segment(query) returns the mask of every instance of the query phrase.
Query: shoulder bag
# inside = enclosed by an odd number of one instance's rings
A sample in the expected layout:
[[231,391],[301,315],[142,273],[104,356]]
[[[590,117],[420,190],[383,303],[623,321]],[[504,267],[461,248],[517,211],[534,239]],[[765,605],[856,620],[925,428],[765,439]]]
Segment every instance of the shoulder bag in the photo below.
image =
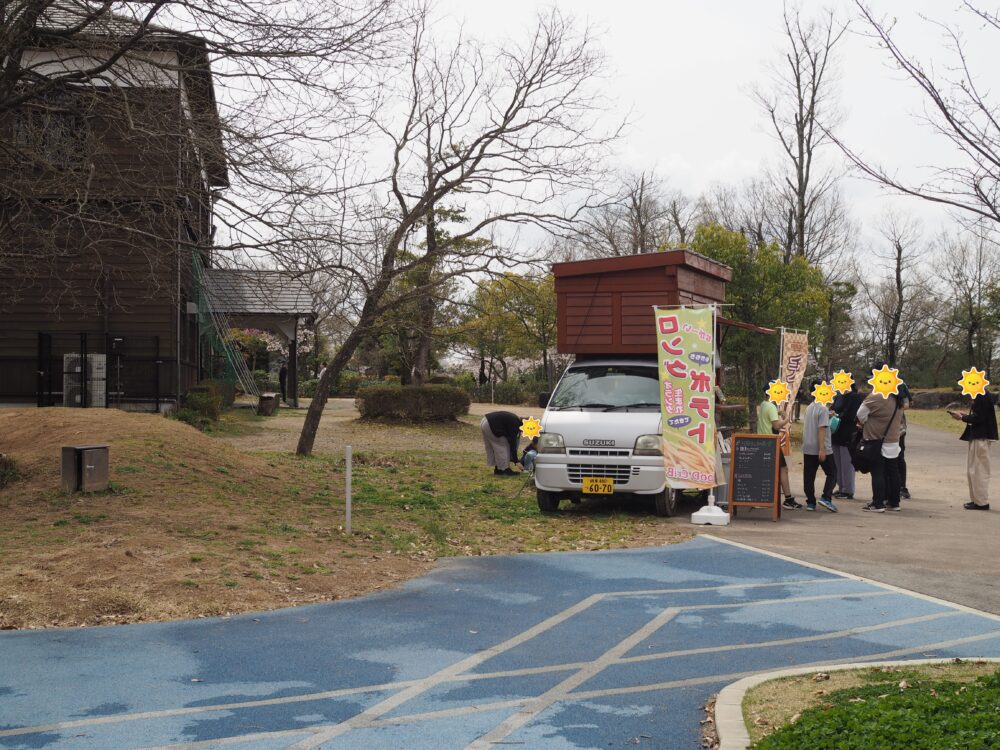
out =
[[892,423],[899,408],[899,400],[897,396],[895,407],[882,437],[878,439],[859,440],[851,456],[852,463],[856,471],[865,474],[870,473],[877,463],[880,457],[885,438],[891,428]]

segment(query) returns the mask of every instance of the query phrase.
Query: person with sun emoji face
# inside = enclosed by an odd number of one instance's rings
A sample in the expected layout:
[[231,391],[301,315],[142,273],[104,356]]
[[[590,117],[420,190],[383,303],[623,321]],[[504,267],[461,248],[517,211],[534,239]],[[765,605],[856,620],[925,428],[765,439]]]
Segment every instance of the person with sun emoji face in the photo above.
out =
[[900,497],[901,483],[899,465],[901,450],[900,442],[903,420],[903,411],[908,405],[908,400],[900,395],[900,388],[903,384],[897,369],[880,362],[872,368],[872,378],[868,381],[872,386],[872,393],[866,397],[857,414],[857,419],[863,426],[863,438],[865,442],[879,444],[881,449],[877,451],[876,464],[871,468],[872,502],[862,508],[869,513],[900,512]]
[[954,419],[967,423],[960,439],[968,443],[967,475],[970,500],[963,507],[969,510],[989,510],[990,450],[991,443],[998,439],[997,421],[992,397],[986,388],[989,384],[985,373],[974,368],[963,371],[963,378],[959,381],[963,394],[974,398],[968,415],[950,408],[949,413]]

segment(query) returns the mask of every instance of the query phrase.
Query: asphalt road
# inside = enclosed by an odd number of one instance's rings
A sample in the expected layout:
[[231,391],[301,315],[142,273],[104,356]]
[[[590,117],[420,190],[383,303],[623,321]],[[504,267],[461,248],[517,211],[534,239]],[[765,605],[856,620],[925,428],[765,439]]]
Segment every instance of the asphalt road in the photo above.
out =
[[[1000,613],[1000,478],[994,477],[993,485],[999,497],[990,512],[966,511],[961,506],[968,501],[966,474],[966,445],[951,434],[910,424],[907,437],[908,482],[913,498],[902,502],[902,513],[868,514],[860,510],[871,498],[870,478],[858,474],[856,500],[836,502],[840,513],[794,511],[785,512],[777,525],[765,519],[762,511],[740,515],[729,528],[714,527],[710,532],[723,537],[995,613]],[[793,492],[803,502],[801,453],[793,461],[791,480]],[[1000,453],[994,448],[994,475],[1000,475]]]
[[702,536],[684,544],[640,550],[452,559],[396,590],[354,600],[230,618],[114,627],[0,633],[0,747],[86,750],[161,747],[432,749],[518,747],[564,750],[571,748],[697,748],[702,704],[724,685],[750,673],[790,666],[852,660],[940,656],[1000,656],[1000,619],[886,587],[791,562]]

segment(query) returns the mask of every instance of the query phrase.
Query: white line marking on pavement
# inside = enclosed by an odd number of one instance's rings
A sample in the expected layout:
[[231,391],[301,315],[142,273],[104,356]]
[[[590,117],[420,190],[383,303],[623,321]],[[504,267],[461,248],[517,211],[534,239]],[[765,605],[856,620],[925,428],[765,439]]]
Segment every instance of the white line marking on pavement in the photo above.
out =
[[[248,701],[197,706],[104,716],[10,729],[0,730],[0,737],[4,737],[64,730],[97,725],[141,720],[165,718],[210,712],[234,710],[315,701],[373,692],[403,688],[415,684],[416,680],[405,681],[331,690],[322,692]],[[303,728],[299,733],[309,731]]]
[[[762,670],[754,670],[728,675],[713,675],[647,685],[577,692],[567,696],[567,701],[577,701],[595,698],[663,690],[715,682],[730,681],[758,673]],[[1000,633],[988,633],[901,649],[851,658],[858,662],[887,659],[949,648],[965,644],[1000,638]],[[829,659],[796,666],[804,668],[824,666],[837,663],[844,660]],[[962,659],[974,659],[974,656],[963,656]]]
[[719,543],[762,554],[805,567],[834,575],[844,579],[854,580],[899,593],[905,594],[946,607],[988,618],[995,621],[1000,621],[1000,615],[953,602],[919,592],[861,576],[841,571],[825,566],[720,537],[705,533],[700,537]]
[[[705,534],[706,538],[825,572],[834,577],[754,583],[735,583],[693,588],[671,588],[608,592],[593,595],[491,649],[473,655],[422,680],[409,680],[276,698],[198,706],[97,717],[19,728],[0,730],[0,737],[31,734],[122,722],[322,700],[355,694],[388,690],[402,690],[368,711],[381,708],[380,713],[360,714],[347,721],[361,727],[400,722],[396,719],[376,718],[439,683],[473,680],[493,679],[583,669],[591,662],[582,662],[479,674],[463,672],[529,640],[603,600],[614,597],[659,596],[663,595],[834,583],[846,579],[872,585],[881,591],[730,602],[719,604],[695,604],[672,608],[678,611],[759,606],[850,597],[882,596],[892,592],[905,594],[949,608],[952,613],[965,612],[995,620],[1000,617],[897,587]],[[892,626],[891,622],[873,626],[760,644],[746,644],[650,654],[619,659],[623,663],[670,658],[674,656],[831,639]],[[336,736],[351,728],[338,724],[317,729],[303,728],[290,731],[297,735],[328,729]],[[897,622],[904,624],[946,616],[947,612]],[[523,705],[524,701],[511,701],[512,706]]]
[[489,732],[468,745],[466,750],[487,750],[530,721],[549,706],[563,698],[573,690],[583,684],[658,630],[678,614],[678,609],[668,608],[661,612],[644,625],[606,651],[600,656],[572,675],[529,702],[520,710]]
[[[113,715],[0,730],[0,737],[15,736],[72,729],[81,727],[195,714],[315,701],[365,693],[418,687],[425,680],[409,680],[275,698]],[[487,650],[475,656],[484,656],[480,663],[539,634],[604,599],[621,596],[623,592],[605,592],[588,598],[497,647],[498,651]],[[735,608],[855,597],[874,597],[885,596],[890,592],[879,591],[844,594],[832,594],[785,598],[727,602],[723,604],[695,604],[675,607],[679,612],[706,609]],[[449,682],[503,678],[579,669],[590,662],[580,662],[486,673],[472,673],[460,672],[443,678],[438,682]],[[645,594],[651,596],[691,591],[691,589],[675,590],[654,590]],[[658,654],[644,655],[630,659],[671,658],[673,651],[662,655]],[[752,587],[776,586],[786,584],[756,584]],[[819,640],[830,636],[821,635],[814,637]]]
[[[760,669],[719,675],[709,675],[651,684],[568,693],[556,702],[571,703],[613,696],[653,692],[720,682],[730,682],[760,673]],[[357,728],[375,727],[416,723],[523,706],[536,699],[527,698],[478,704],[377,720],[360,724]],[[234,744],[245,741],[312,733],[318,734],[329,727],[315,726],[310,728],[259,733],[188,743],[165,745],[143,750],[189,750]],[[888,659],[947,648],[985,640],[1000,639],[1000,633],[988,633],[852,658],[852,660],[861,663]],[[843,660],[828,659],[795,666],[804,669],[817,668],[839,663]],[[966,656],[961,658],[973,659],[978,657]]]
[[499,644],[476,654],[471,655],[435,673],[349,719],[331,727],[313,737],[304,740],[291,746],[288,750],[308,750],[344,733],[361,724],[369,722],[385,714],[402,704],[440,684],[482,663],[531,639],[592,606],[604,598],[606,594],[595,594],[584,599],[576,604]]
[[759,649],[785,645],[790,645],[842,638],[887,629],[945,618],[959,616],[959,612],[943,612],[875,624],[808,636],[802,636],[761,642],[736,644],[661,652],[622,658],[618,663],[625,664],[712,653],[721,653],[731,651]]
[[[144,720],[219,711],[233,710],[327,699],[362,693],[405,688],[417,684],[418,679],[394,682],[267,699],[128,713],[1,730],[0,737],[14,736],[120,722]],[[595,596],[601,597],[698,593],[736,589],[751,589],[799,585],[829,584],[839,582],[839,577],[827,578],[815,578],[773,582],[726,584],[707,587],[660,589],[618,592],[606,592]],[[511,676],[528,675],[548,671],[559,671],[558,668],[543,667],[539,668],[496,673],[496,676]],[[577,669],[585,663],[566,665],[566,669]],[[480,679],[477,675],[460,679]]]

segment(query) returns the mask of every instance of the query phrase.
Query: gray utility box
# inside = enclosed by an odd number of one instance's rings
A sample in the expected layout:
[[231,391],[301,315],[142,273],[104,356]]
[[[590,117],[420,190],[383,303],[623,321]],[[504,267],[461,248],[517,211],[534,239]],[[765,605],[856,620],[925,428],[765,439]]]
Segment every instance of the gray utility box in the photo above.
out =
[[61,473],[61,489],[66,492],[94,492],[107,490],[109,486],[109,446],[105,444],[70,446],[62,446]]
[[279,395],[272,392],[265,392],[260,395],[257,408],[257,415],[264,416],[272,416],[277,412],[279,405]]

